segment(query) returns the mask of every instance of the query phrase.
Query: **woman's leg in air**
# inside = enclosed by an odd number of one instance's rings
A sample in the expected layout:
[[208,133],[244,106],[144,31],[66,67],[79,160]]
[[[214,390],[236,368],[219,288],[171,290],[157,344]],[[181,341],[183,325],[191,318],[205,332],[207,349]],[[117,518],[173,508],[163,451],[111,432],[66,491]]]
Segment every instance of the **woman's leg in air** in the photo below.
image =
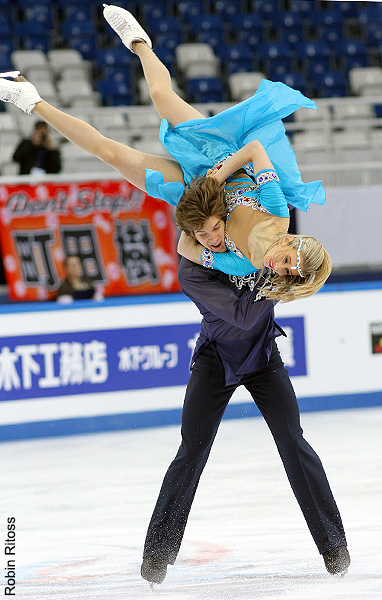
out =
[[165,182],[177,181],[184,183],[182,170],[179,164],[172,159],[144,153],[129,147],[104,136],[97,130],[87,123],[53,107],[44,100],[36,104],[34,112],[69,140],[86,151],[115,168],[126,180],[145,192],[145,173],[147,168],[163,173]]
[[106,20],[112,28],[119,36],[126,47],[133,52],[137,54],[141,62],[145,78],[147,82],[151,98],[160,117],[168,120],[172,127],[182,122],[193,119],[205,118],[203,114],[192,107],[175,93],[172,88],[171,76],[168,70],[151,49],[151,39],[131,13],[120,7],[112,5],[105,6],[103,13]]
[[144,42],[134,42],[133,47],[134,51],[138,56],[141,62],[145,78],[149,88],[150,96],[157,112],[162,119],[167,119],[172,127],[186,120],[205,118],[203,114],[198,111],[181,98],[176,93],[172,88],[171,76],[168,70],[155,54],[151,48]]

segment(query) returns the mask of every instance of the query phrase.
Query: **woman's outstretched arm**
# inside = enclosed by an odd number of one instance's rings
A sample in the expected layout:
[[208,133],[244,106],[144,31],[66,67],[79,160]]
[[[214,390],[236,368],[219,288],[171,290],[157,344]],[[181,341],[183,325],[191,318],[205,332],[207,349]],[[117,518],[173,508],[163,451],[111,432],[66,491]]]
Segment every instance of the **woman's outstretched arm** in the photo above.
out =
[[256,173],[264,169],[274,169],[273,165],[268,156],[264,148],[260,142],[255,140],[248,143],[235,153],[224,163],[220,169],[216,171],[213,171],[208,175],[213,177],[221,184],[225,182],[228,177],[250,162],[252,162],[255,174]]

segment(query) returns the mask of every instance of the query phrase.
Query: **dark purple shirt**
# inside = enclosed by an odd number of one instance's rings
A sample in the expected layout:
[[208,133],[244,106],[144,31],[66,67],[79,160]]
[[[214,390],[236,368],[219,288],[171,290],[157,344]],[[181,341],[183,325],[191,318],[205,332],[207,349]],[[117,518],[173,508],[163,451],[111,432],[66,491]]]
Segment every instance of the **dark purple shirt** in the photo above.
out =
[[192,363],[204,347],[209,343],[213,344],[222,364],[225,374],[226,384],[235,384],[246,374],[264,368],[267,364],[270,356],[272,343],[275,337],[286,334],[274,321],[274,309],[275,301],[263,299],[255,301],[259,289],[256,285],[252,291],[245,283],[241,289],[224,273],[206,268],[182,258],[179,267],[179,281],[184,292],[195,304],[203,316],[200,333],[192,359]]

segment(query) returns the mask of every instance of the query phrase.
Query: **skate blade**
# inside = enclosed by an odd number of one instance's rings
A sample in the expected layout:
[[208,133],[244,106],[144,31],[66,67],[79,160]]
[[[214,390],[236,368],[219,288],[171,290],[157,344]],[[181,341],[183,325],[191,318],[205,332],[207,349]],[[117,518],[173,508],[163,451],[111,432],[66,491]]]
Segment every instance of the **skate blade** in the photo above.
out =
[[155,588],[154,586],[156,585],[152,582],[147,582],[149,583],[149,587],[152,592],[154,592]]
[[10,71],[8,72],[4,72],[0,73],[0,78],[10,77],[15,78],[19,76],[20,75],[20,71]]

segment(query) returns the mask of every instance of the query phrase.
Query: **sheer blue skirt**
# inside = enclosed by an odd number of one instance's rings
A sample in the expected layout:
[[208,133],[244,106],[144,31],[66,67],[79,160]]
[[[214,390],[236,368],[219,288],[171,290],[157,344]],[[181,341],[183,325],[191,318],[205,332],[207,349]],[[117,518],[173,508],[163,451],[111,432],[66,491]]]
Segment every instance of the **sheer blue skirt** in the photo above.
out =
[[[181,166],[186,185],[190,184],[192,178],[204,174],[218,161],[229,154],[235,152],[251,140],[259,140],[265,148],[279,178],[282,190],[286,197],[288,204],[306,212],[311,202],[322,205],[325,201],[325,192],[321,181],[314,181],[306,184],[302,181],[293,150],[286,135],[283,119],[301,107],[313,109],[317,109],[316,104],[301,93],[280,82],[274,82],[263,80],[255,94],[248,99],[212,117],[186,121],[171,128],[167,120],[162,120],[159,137],[164,147]],[[164,183],[163,175],[159,172],[146,169],[146,190],[150,196],[160,198],[172,205],[176,205],[184,190],[183,184],[178,182]]]

